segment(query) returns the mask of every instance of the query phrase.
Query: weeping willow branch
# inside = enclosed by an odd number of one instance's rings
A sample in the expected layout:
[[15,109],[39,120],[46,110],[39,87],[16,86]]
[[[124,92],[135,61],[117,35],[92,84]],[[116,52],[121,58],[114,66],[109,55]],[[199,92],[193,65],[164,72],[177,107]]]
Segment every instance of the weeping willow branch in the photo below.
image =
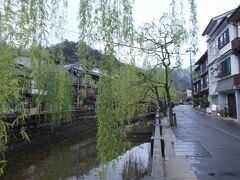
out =
[[[19,132],[24,139],[28,140],[28,137],[25,131],[24,124],[25,120],[28,115],[25,102],[23,102],[22,97],[23,92],[25,91],[26,78],[20,74],[25,74],[25,70],[17,65],[15,58],[19,56],[22,50],[28,49],[31,63],[31,73],[30,78],[35,81],[39,89],[38,105],[42,103],[41,101],[45,99],[45,103],[54,102],[55,107],[54,112],[63,110],[64,108],[69,109],[69,107],[65,107],[64,102],[68,106],[70,102],[70,97],[67,89],[71,85],[67,84],[69,79],[63,69],[64,68],[52,67],[50,61],[47,57],[46,52],[42,51],[42,47],[48,45],[48,37],[47,24],[49,24],[51,20],[55,19],[53,23],[59,21],[63,22],[65,14],[60,12],[66,12],[67,0],[49,0],[45,1],[41,0],[5,0],[0,2],[0,53],[0,59],[2,64],[0,66],[0,85],[1,83],[0,92],[0,151],[4,154],[4,149],[8,139],[6,131],[13,126],[20,125],[21,127]],[[12,124],[6,123],[4,119],[5,114],[14,113],[14,111],[20,113]],[[2,175],[6,160],[0,160],[0,173]],[[59,91],[51,92],[56,95],[49,96],[48,100],[42,96],[48,95],[54,88]],[[55,71],[54,75],[48,73],[47,68]],[[46,66],[46,70],[44,76],[41,66]],[[49,79],[59,83],[50,85],[51,81]],[[49,81],[44,83],[44,78]],[[63,97],[66,93],[66,99]],[[57,78],[64,78],[61,80]]]

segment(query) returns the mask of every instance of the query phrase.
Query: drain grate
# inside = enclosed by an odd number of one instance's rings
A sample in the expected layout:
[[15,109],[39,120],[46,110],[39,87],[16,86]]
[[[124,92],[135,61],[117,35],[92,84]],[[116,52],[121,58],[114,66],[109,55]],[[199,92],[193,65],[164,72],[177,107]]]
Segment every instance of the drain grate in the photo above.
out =
[[172,142],[172,145],[176,156],[177,155],[191,156],[198,157],[209,157],[210,155],[210,153],[205,149],[203,147],[200,143],[195,141],[191,142],[175,141],[176,142]]

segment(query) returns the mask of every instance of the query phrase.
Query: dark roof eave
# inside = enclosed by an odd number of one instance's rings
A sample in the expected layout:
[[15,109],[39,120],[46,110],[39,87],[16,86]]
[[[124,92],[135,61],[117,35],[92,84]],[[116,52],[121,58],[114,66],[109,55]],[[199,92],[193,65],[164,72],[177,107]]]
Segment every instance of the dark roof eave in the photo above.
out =
[[207,49],[205,52],[199,59],[195,64],[198,65],[203,61],[206,59],[207,59],[208,53]]
[[223,23],[227,18],[228,17],[224,17],[216,28],[212,34],[214,34]]
[[211,25],[212,27],[213,25],[212,26],[211,23],[212,25],[213,17],[210,21],[202,34],[202,36],[204,36],[208,34],[207,31],[209,31],[208,28],[209,30],[210,26]]
[[[212,34],[214,34],[217,30],[222,24],[225,20],[227,18],[225,17],[224,17],[215,29]],[[209,32],[205,34],[203,33],[202,35],[204,36],[209,34]]]
[[234,16],[238,13],[240,13],[240,4],[238,7],[231,15],[228,19],[228,22],[234,22],[235,20],[234,21]]
[[[229,19],[229,17],[227,18],[227,16],[231,13],[231,14],[230,18],[232,15],[233,14],[237,11],[238,8],[234,8],[236,9],[233,9],[224,13],[213,18],[211,20],[207,26],[202,34],[202,36],[208,35],[209,33],[209,27],[211,30],[210,26],[213,20],[214,21],[218,21],[216,20],[218,19],[214,20],[214,18],[220,18],[218,17],[223,16],[222,18],[224,19],[222,20],[221,21],[216,29],[220,28],[219,27],[223,22],[226,18],[228,19]],[[214,33],[216,31],[215,29]]]

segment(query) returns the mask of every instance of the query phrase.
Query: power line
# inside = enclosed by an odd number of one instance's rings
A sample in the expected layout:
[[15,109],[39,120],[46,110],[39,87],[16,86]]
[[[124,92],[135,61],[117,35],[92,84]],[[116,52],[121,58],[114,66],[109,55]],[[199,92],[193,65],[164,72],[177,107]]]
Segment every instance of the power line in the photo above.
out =
[[[115,42],[105,41],[107,40],[101,40],[103,41],[120,46],[122,46],[135,49],[139,50],[143,50],[151,52],[152,51],[156,52],[157,53],[168,53],[166,52],[165,52],[158,50],[151,49],[145,48],[140,47],[127,44]],[[72,30],[62,27],[47,23],[46,24],[48,25],[52,27],[53,27],[63,30],[67,32],[70,32],[75,34],[80,35],[80,33],[76,31]],[[186,56],[189,54],[187,53],[178,53],[173,52],[169,54],[174,55],[179,55]],[[225,54],[218,54],[212,55],[208,54],[208,58],[209,56],[212,57],[219,57]],[[4,9],[0,7],[1,10],[6,10]],[[199,54],[197,55],[202,55],[203,54]],[[195,54],[196,57],[197,54]]]
[[[115,42],[106,41],[107,43],[111,43],[116,45],[123,46],[136,49],[140,50],[153,51],[153,49],[151,49],[143,48],[127,44]],[[57,28],[58,28],[65,31],[80,35],[80,33],[69,29],[53,25],[50,26]],[[212,53],[212,55],[208,54],[208,56],[213,57],[218,57],[222,55],[225,55],[223,54],[217,54],[213,55]],[[183,55],[189,55],[189,53],[172,53],[170,54]],[[162,52],[162,51],[157,50],[157,51],[154,52],[158,52],[162,53]],[[201,54],[194,54],[197,55],[203,55]],[[167,52],[163,52],[164,53],[165,53]],[[49,23],[48,25],[50,25]]]

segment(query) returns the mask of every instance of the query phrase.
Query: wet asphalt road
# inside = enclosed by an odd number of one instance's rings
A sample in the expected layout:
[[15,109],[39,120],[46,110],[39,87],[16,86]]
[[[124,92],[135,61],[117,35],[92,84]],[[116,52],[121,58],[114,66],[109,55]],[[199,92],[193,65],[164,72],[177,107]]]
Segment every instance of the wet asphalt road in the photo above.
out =
[[240,124],[232,121],[221,120],[214,118],[208,116],[198,112],[194,111],[192,107],[187,105],[179,105],[174,107],[174,111],[176,114],[178,125],[178,127],[173,130],[178,141],[175,143],[173,145],[176,155],[186,155],[190,165],[198,179],[201,180],[240,180]]

